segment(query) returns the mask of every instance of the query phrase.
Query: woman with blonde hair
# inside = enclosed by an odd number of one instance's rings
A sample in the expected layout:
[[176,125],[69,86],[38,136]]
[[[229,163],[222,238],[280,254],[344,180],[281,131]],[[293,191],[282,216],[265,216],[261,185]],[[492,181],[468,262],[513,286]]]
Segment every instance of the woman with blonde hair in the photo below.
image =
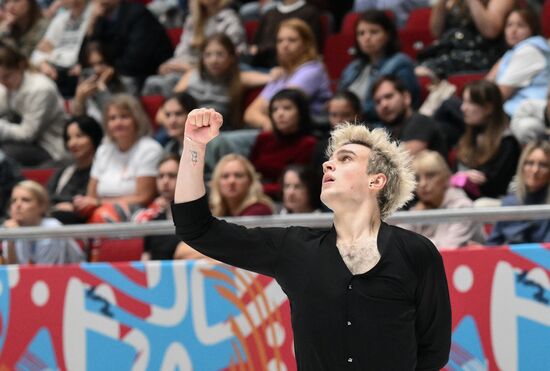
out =
[[[415,172],[417,181],[416,193],[418,201],[410,210],[452,209],[473,207],[473,203],[462,189],[450,187],[449,182],[451,172],[444,158],[437,151],[425,150],[417,154],[412,162],[412,166]],[[440,250],[457,248],[465,245],[472,241],[483,242],[483,237],[480,224],[473,222],[460,222],[456,223],[425,224],[402,224],[401,227],[423,235],[431,240]]]
[[216,33],[226,34],[234,44],[238,55],[246,50],[246,36],[244,28],[238,15],[230,6],[231,0],[191,0],[189,4],[190,12],[185,21],[181,38],[172,57],[159,66],[157,75],[149,77],[146,81],[142,93],[144,95],[160,94],[166,96],[170,94],[183,73],[199,64],[200,51],[208,37]]
[[[516,173],[516,189],[514,193],[510,194],[502,200],[502,206],[531,205],[544,205],[550,204],[550,143],[547,141],[536,141],[528,144],[524,149],[519,161]],[[495,245],[521,243],[550,242],[550,219],[543,219],[541,220],[507,221],[497,222],[494,227],[485,245]]]
[[[2,254],[4,261],[10,264],[20,263],[25,264],[58,264],[82,262],[86,257],[76,242],[70,238],[42,238],[35,240],[18,240],[2,242]],[[49,198],[46,189],[36,181],[26,180],[16,184],[12,191],[10,206],[10,218],[3,223],[3,228],[35,227],[56,228],[62,225],[57,219],[46,217],[49,206]]]
[[280,69],[278,71],[279,77],[268,83],[257,98],[249,105],[244,114],[245,123],[266,131],[272,131],[272,126],[269,114],[269,102],[276,93],[285,88],[294,88],[303,91],[309,100],[310,113],[315,122],[321,121],[325,115],[325,104],[332,96],[329,77],[323,64],[320,60],[316,45],[315,37],[309,25],[302,20],[295,18],[281,22],[277,34],[277,57]]
[[120,94],[113,97],[106,107],[104,114],[104,124],[107,137],[97,150],[92,167],[86,195],[82,196],[76,196],[74,200],[75,209],[87,216],[91,215],[90,221],[94,222],[127,220],[134,207],[143,207],[148,205],[156,195],[155,179],[157,174],[157,166],[162,154],[162,147],[155,140],[150,137],[151,127],[149,120],[140,103],[136,98],[130,95]]
[[273,204],[270,198],[264,194],[261,182],[257,173],[250,161],[238,154],[230,154],[223,157],[215,167],[210,185],[210,192],[209,201],[212,214],[219,217],[232,216],[272,215],[274,209]]

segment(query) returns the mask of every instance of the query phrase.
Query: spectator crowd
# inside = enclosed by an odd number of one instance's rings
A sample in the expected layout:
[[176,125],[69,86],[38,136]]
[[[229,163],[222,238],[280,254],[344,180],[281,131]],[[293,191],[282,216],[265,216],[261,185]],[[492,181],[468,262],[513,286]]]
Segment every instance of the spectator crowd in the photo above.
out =
[[[383,129],[409,151],[417,180],[416,197],[403,210],[418,210],[541,204],[550,204],[550,34],[544,31],[540,20],[550,17],[550,0],[436,0],[348,1],[264,0],[260,1],[200,0],[175,1],[167,0],[2,0],[0,7],[0,213],[3,228],[38,226],[57,229],[66,224],[144,222],[169,219],[187,114],[197,107],[213,107],[224,116],[223,132],[207,147],[205,177],[212,214],[218,217],[330,212],[319,200],[322,171],[330,130],[345,122]],[[550,242],[550,220],[497,222],[494,226],[471,222],[428,225],[400,225],[429,237],[439,249],[454,249],[474,244],[496,245],[532,242]],[[70,238],[2,241],[0,257],[4,263],[69,263],[87,260],[87,246]],[[174,236],[145,237],[143,259],[197,258],[201,256]],[[49,171],[48,182],[36,182],[32,175],[36,171]]]

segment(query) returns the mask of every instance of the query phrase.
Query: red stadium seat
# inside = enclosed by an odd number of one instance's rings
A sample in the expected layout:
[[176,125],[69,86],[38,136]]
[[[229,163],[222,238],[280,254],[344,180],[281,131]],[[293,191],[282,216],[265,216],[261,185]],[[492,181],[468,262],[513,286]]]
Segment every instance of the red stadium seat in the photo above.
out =
[[353,34],[349,35],[343,34],[334,34],[328,36],[325,42],[324,58],[324,62],[327,68],[327,71],[331,80],[335,81],[339,80],[342,71],[346,65],[350,63],[353,58],[353,50],[355,38]]
[[153,131],[156,131],[158,129],[158,125],[155,120],[157,112],[164,103],[165,97],[161,95],[152,95],[150,96],[140,96],[140,100],[143,107],[150,119],[153,127]]
[[431,34],[430,27],[430,20],[432,8],[430,7],[425,7],[423,8],[418,8],[411,11],[408,18],[406,23],[403,28],[403,29],[419,31],[423,31],[427,32]]
[[21,170],[22,175],[27,179],[35,181],[39,183],[44,186],[45,186],[50,178],[57,169],[58,168],[25,168]]
[[259,95],[263,88],[262,87],[258,87],[256,88],[249,89],[245,92],[244,97],[244,105],[243,109],[245,110],[256,98]]
[[417,8],[411,12],[405,25],[399,32],[399,37],[401,45],[401,50],[415,60],[418,52],[418,51],[431,44],[435,40],[431,33],[429,23],[430,25],[431,8]]
[[248,20],[244,22],[244,26],[246,34],[247,42],[248,44],[252,44],[255,34],[259,26],[259,20]]
[[143,252],[144,247],[143,238],[135,238],[133,239],[96,239],[92,244],[92,255],[90,260],[96,262],[112,262],[133,261],[140,260]]
[[179,43],[181,36],[183,32],[183,28],[181,27],[173,27],[175,28],[170,28],[166,29],[166,31],[171,41],[173,47],[175,48]]
[[540,20],[542,28],[542,33],[544,37],[549,38],[550,38],[550,0],[546,0],[544,3],[540,17],[541,17]]
[[359,12],[350,12],[345,15],[345,16],[342,22],[341,31],[340,29],[340,34],[350,35],[354,36],[355,34],[355,30],[356,24],[359,18],[360,14]]

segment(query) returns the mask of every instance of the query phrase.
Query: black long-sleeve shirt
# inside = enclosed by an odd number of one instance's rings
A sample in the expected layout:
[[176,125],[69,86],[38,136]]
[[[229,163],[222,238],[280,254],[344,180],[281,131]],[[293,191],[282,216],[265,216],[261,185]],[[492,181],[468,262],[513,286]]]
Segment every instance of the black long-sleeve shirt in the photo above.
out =
[[448,360],[451,335],[451,314],[447,283],[441,256],[429,240],[413,232],[382,223],[378,236],[378,246],[381,256],[379,263],[365,274],[352,275],[337,250],[335,229],[319,230],[301,227],[277,228],[246,228],[211,217],[205,196],[195,201],[173,205],[173,216],[177,234],[182,240],[206,255],[223,262],[275,278],[289,298],[297,365],[299,370],[434,370],[442,368]]

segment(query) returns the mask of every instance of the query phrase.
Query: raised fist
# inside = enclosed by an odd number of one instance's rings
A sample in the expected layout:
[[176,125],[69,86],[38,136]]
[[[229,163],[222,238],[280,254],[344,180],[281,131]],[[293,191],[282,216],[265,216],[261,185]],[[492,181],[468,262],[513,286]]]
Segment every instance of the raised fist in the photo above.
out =
[[193,109],[188,115],[185,126],[185,137],[197,143],[206,144],[218,135],[223,122],[223,118],[222,115],[213,109],[207,108]]

